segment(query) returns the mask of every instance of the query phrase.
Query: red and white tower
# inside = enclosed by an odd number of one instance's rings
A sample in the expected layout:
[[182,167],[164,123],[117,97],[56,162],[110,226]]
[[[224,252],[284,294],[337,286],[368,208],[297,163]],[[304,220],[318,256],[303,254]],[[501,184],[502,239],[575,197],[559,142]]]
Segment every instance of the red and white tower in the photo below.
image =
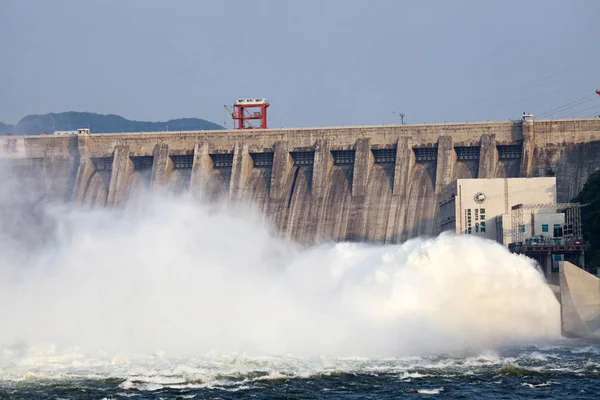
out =
[[[234,129],[249,129],[258,128],[267,129],[267,109],[270,105],[265,98],[249,98],[247,99],[238,99],[234,105],[234,110],[231,115],[234,121]],[[260,126],[256,126],[251,122],[254,120],[260,120]]]

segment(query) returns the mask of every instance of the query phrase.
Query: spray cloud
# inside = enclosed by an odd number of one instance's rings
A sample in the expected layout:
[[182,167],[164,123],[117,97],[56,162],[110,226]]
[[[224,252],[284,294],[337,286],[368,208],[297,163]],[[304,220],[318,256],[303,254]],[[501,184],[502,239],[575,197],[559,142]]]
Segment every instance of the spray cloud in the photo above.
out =
[[[445,234],[433,239],[414,239],[402,244],[385,246],[351,243],[324,244],[309,249],[275,237],[250,208],[231,209],[200,204],[184,196],[148,195],[144,201],[116,209],[87,209],[46,203],[37,195],[21,191],[4,191],[2,202],[2,237],[5,244],[0,260],[0,348],[20,344],[51,343],[61,347],[76,346],[84,349],[147,353],[162,350],[173,353],[190,354],[241,352],[260,355],[292,353],[299,355],[382,356],[454,351],[466,347],[490,347],[510,341],[534,340],[559,337],[559,305],[530,260],[509,253],[502,245],[475,238]],[[6,174],[1,175],[6,188],[14,184]],[[35,208],[36,219],[23,210]]]

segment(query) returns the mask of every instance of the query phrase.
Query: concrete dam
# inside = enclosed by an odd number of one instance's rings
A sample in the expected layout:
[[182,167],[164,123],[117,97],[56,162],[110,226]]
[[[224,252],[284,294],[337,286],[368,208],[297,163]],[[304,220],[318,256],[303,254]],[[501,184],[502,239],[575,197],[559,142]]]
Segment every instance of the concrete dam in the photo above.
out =
[[285,237],[308,244],[332,240],[348,240],[387,243],[400,242],[412,237],[438,233],[439,196],[444,186],[459,178],[496,178],[557,176],[558,202],[566,202],[581,190],[589,174],[600,168],[600,118],[589,119],[541,120],[343,127],[97,134],[73,136],[5,136],[0,151],[0,165],[11,170],[12,176],[22,177],[24,185],[35,185],[47,200],[101,207],[115,207],[132,196],[160,188],[179,193],[188,193],[208,201],[223,203],[250,202],[262,211]]

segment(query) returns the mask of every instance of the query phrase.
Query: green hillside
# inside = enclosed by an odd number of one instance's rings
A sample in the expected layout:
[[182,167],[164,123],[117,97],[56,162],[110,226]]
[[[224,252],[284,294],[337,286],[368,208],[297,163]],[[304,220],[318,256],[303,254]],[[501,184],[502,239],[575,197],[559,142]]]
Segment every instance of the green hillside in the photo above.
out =
[[594,273],[600,266],[600,170],[589,176],[587,181],[582,190],[572,201],[587,204],[582,210],[583,232],[585,241],[589,244],[586,254],[586,260],[590,270]]
[[185,118],[175,119],[163,122],[132,121],[113,114],[105,115],[86,112],[65,112],[63,113],[53,113],[41,115],[30,115],[25,117],[15,125],[0,124],[0,133],[25,134],[38,134],[42,132],[51,133],[56,130],[74,130],[81,127],[89,127],[93,133],[142,132],[156,131],[203,130],[224,129],[219,125],[206,120],[195,118]]

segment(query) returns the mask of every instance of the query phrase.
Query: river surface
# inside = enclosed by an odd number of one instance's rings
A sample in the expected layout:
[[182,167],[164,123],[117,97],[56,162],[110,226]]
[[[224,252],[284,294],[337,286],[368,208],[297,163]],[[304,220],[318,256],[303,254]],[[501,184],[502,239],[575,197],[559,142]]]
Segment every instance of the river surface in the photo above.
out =
[[541,398],[598,399],[600,391],[600,344],[576,340],[560,340],[542,345],[510,346],[499,349],[451,354],[394,358],[364,358],[296,357],[289,355],[274,357],[253,357],[242,354],[226,355],[209,354],[196,358],[174,357],[160,352],[147,358],[117,354],[82,355],[75,348],[70,352],[58,350],[54,347],[4,348],[1,354],[0,379],[0,398],[5,399],[292,399],[357,399],[410,398],[496,399]]

